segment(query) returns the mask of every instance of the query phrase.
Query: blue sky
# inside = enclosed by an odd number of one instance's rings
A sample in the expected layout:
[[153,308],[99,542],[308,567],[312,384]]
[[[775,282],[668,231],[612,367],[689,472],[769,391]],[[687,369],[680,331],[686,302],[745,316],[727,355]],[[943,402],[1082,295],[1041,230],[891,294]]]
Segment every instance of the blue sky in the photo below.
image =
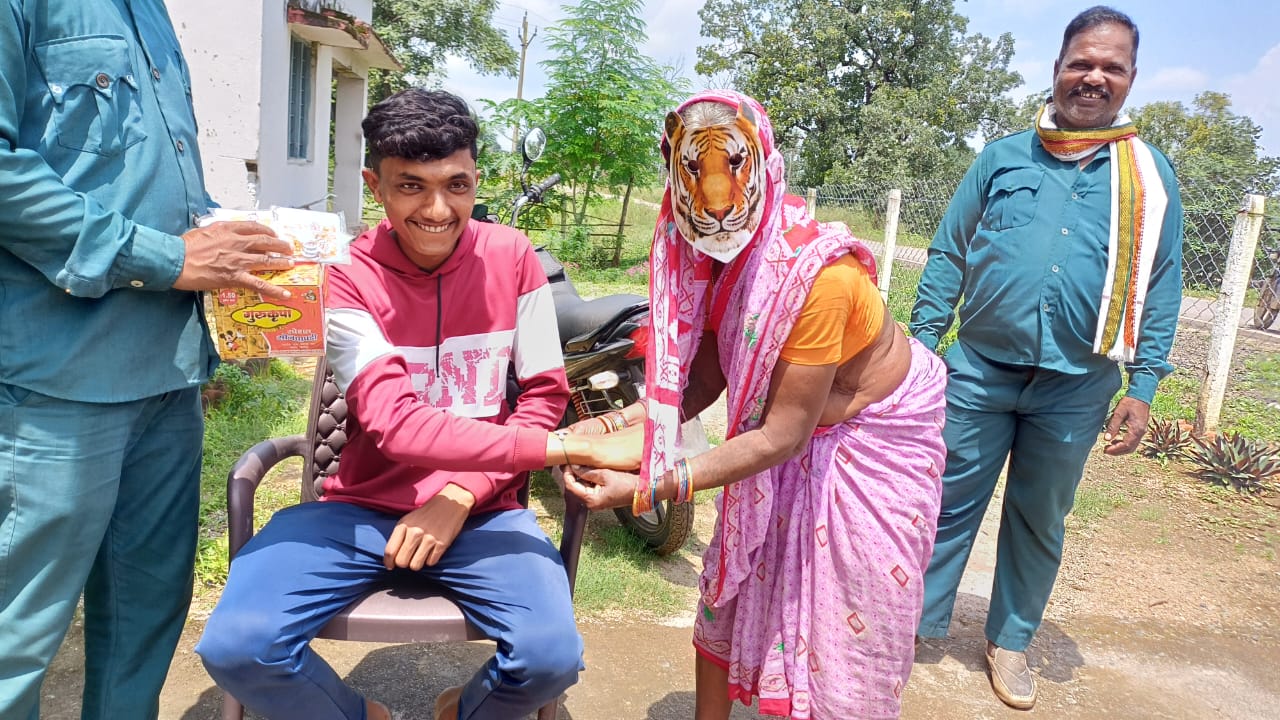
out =
[[[1179,100],[1189,105],[1195,95],[1208,89],[1229,93],[1236,113],[1247,115],[1263,127],[1263,149],[1267,155],[1280,155],[1280,3],[1275,0],[1116,0],[1112,5],[1133,17],[1141,32],[1137,78],[1129,98],[1130,108],[1159,100]],[[1014,36],[1016,53],[1011,67],[1023,75],[1025,86],[1014,92],[1018,99],[1049,86],[1063,28],[1087,3],[1075,5],[1047,0],[972,0],[956,2],[956,11],[970,19],[969,30],[993,37],[1008,31]],[[650,39],[643,50],[660,62],[680,68],[696,88],[706,86],[708,81],[695,75],[696,46],[707,42],[699,36],[701,23],[697,14],[704,0],[647,0],[645,14]],[[550,0],[517,0],[503,3],[494,20],[516,45],[521,17],[527,11],[531,30],[538,29],[528,56],[524,97],[540,97],[546,78],[538,62],[547,59],[545,28],[563,16],[560,3]],[[470,100],[485,98],[497,100],[515,96],[516,79],[481,77],[460,61],[451,61],[445,87]]]

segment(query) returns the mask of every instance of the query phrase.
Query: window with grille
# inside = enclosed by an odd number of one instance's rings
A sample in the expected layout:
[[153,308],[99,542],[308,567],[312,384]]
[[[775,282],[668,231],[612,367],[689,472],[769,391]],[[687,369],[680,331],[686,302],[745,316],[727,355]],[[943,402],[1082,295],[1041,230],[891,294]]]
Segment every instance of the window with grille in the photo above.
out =
[[291,41],[288,119],[288,157],[292,159],[309,160],[311,127],[312,93],[314,83],[313,54],[312,45],[294,36]]

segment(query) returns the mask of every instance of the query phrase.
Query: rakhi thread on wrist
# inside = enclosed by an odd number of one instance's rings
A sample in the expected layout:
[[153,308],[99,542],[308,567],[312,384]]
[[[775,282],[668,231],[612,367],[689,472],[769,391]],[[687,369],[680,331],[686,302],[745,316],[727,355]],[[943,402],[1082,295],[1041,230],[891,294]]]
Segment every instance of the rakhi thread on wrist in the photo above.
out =
[[566,438],[568,431],[563,429],[554,431],[552,433],[559,441],[565,460],[565,465],[567,466],[572,465],[567,449]]

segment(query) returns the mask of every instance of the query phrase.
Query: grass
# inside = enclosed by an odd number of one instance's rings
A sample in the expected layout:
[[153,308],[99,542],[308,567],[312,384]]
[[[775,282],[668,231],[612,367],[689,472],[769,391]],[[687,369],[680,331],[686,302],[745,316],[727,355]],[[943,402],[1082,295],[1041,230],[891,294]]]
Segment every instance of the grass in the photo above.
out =
[[[622,203],[620,198],[604,198],[589,208],[585,225],[581,229],[587,236],[575,235],[572,227],[555,224],[545,228],[524,228],[535,244],[548,245],[562,262],[571,265],[571,269],[595,268],[601,270],[625,271],[640,266],[646,268],[658,214],[657,208],[645,203],[633,201],[628,204],[627,219],[620,242],[617,233],[617,224],[621,214]],[[618,266],[613,266],[613,257],[621,242]]]
[[[1260,354],[1245,360],[1242,370],[1231,375],[1230,388],[1224,401],[1221,416],[1220,431],[1237,432],[1246,437],[1266,442],[1280,442],[1280,413],[1274,405],[1280,402],[1280,353]],[[1153,418],[1194,420],[1202,383],[1199,372],[1178,368],[1161,382],[1151,408]],[[1123,388],[1117,398],[1125,392]]]
[[1105,481],[1094,484],[1082,484],[1077,492],[1074,505],[1071,511],[1071,515],[1087,526],[1106,518],[1111,512],[1128,504],[1128,500],[1120,488],[1112,482]]
[[1196,405],[1201,383],[1192,373],[1179,368],[1161,382],[1151,407],[1151,413],[1153,417],[1168,419],[1180,418],[1189,420],[1194,418],[1196,411]]
[[[306,422],[304,412],[311,380],[300,376],[287,364],[275,359],[260,373],[252,374],[235,364],[225,363],[218,368],[210,387],[225,393],[206,413],[203,462],[201,480],[200,530],[196,564],[196,586],[220,588],[225,582],[227,570],[226,522],[226,478],[228,472],[242,453],[260,440],[304,432]],[[263,495],[257,504],[260,508],[277,508],[284,504],[279,498]]]
[[[837,221],[842,222],[847,226],[855,237],[864,240],[879,243],[884,242],[884,221],[878,214],[863,208],[819,204],[815,209],[816,219],[825,222]],[[900,221],[896,242],[900,246],[920,248],[928,248],[932,238],[906,229]]]
[[[674,583],[666,579],[660,571],[664,565],[683,561],[677,556],[658,558],[649,551],[643,541],[632,535],[616,522],[612,513],[598,513],[589,520],[582,548],[575,588],[575,608],[580,615],[600,615],[623,610],[639,610],[659,619],[689,609],[690,603],[685,593]],[[556,510],[556,516],[543,527],[557,544],[560,540],[560,489],[548,472],[537,472],[532,475],[530,494]]]

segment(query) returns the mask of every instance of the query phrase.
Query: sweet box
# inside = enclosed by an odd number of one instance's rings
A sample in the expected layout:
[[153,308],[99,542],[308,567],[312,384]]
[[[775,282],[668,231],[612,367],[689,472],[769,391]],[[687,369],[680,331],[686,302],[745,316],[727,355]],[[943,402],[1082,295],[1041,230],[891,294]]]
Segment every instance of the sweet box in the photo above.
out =
[[226,288],[211,292],[214,337],[221,357],[228,360],[270,357],[317,356],[324,355],[323,264],[348,263],[350,239],[343,214],[276,207],[264,210],[243,210],[216,208],[197,222],[202,226],[221,221],[252,221],[266,226],[293,245],[293,256],[297,264],[289,270],[254,272],[260,277],[275,285],[288,288],[293,295],[287,300],[264,299],[257,292],[241,288]]
[[323,265],[309,263],[296,265],[288,270],[254,272],[272,284],[290,289],[291,297],[285,300],[263,298],[258,292],[240,288],[228,288],[210,292],[215,340],[221,357],[228,360],[269,357],[318,356],[324,354],[325,346],[323,299]]

